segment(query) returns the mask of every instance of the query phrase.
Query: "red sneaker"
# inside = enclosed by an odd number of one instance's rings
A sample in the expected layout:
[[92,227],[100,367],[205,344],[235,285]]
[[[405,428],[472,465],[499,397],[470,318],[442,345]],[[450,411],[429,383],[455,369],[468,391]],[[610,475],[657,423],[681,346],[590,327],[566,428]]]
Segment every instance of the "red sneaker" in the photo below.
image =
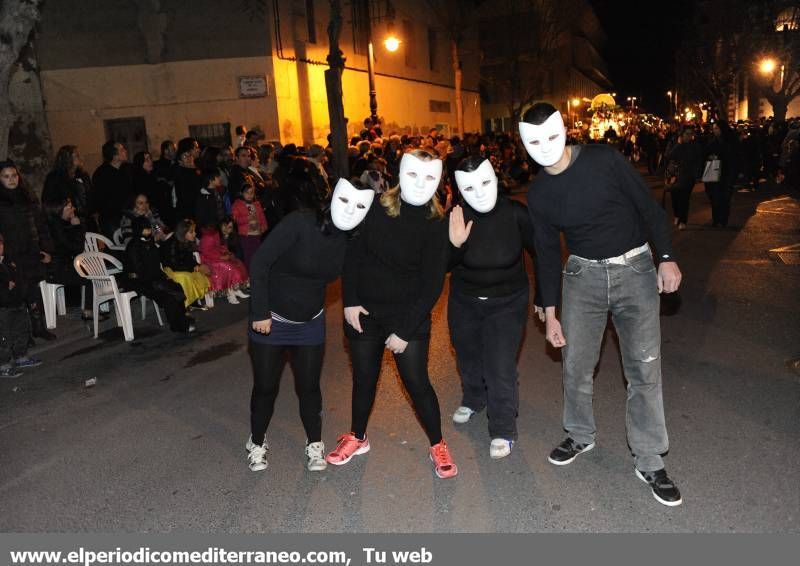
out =
[[444,440],[439,441],[441,442],[430,448],[430,457],[435,467],[435,472],[438,477],[444,479],[453,477],[457,475],[458,469],[453,460],[449,450]]
[[370,444],[365,434],[364,440],[360,440],[351,432],[339,437],[337,441],[338,443],[335,449],[326,456],[326,460],[329,464],[336,465],[343,465],[349,462],[353,456],[367,453],[370,449]]

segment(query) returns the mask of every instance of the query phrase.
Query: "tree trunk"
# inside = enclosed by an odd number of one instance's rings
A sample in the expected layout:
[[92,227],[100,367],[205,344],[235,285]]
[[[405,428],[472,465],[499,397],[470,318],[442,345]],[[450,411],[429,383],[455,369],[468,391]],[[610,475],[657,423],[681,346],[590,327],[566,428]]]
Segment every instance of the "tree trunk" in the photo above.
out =
[[9,89],[12,75],[21,52],[27,43],[36,23],[40,17],[39,6],[42,0],[3,0],[0,4],[0,159],[5,159],[8,155],[9,131],[14,122],[13,110],[11,106]]
[[459,136],[464,137],[464,115],[462,93],[462,67],[459,54],[458,42],[452,38],[451,43],[452,64],[454,73],[454,79],[457,127]]
[[328,104],[331,137],[330,144],[333,152],[332,163],[335,177],[334,182],[341,178],[349,178],[347,127],[347,119],[344,114],[343,103],[342,74],[344,68],[345,60],[339,46],[339,41],[342,25],[341,0],[330,0],[331,13],[328,31],[330,43],[330,50],[327,58],[330,68],[325,73],[326,92]]
[[768,97],[768,100],[772,106],[774,118],[777,121],[785,121],[788,110],[788,106],[789,100],[784,96],[774,96],[772,97]]

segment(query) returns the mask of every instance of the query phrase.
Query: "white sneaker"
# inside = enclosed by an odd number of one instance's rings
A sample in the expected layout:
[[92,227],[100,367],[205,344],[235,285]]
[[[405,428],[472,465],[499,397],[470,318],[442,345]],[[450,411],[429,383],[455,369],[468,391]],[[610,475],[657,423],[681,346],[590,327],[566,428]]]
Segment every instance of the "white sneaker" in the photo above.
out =
[[327,467],[327,463],[324,456],[324,443],[320,441],[308,444],[305,448],[305,453],[308,458],[307,467],[308,471],[324,471]]
[[233,291],[233,292],[236,297],[241,298],[248,298],[251,296],[240,289],[238,288]]
[[462,424],[467,423],[470,419],[476,412],[470,408],[465,406],[459,406],[454,413],[452,418],[455,423]]
[[489,453],[492,459],[500,459],[508,456],[511,452],[513,447],[514,441],[503,438],[495,438],[491,440]]
[[237,298],[235,293],[232,289],[228,289],[227,294],[227,299],[230,304],[240,304]]
[[268,462],[266,458],[266,452],[268,449],[268,445],[265,438],[263,445],[257,445],[252,442],[252,436],[250,436],[245,447],[248,453],[249,468],[253,471],[260,471],[266,469],[268,466]]

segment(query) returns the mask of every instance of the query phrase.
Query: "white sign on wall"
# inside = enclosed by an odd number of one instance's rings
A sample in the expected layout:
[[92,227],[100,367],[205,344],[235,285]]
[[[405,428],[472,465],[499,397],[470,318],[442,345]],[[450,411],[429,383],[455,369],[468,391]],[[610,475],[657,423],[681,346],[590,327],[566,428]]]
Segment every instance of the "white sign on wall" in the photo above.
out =
[[238,78],[239,84],[239,94],[240,98],[248,98],[265,97],[269,95],[268,82],[265,76],[261,75],[259,76],[242,76]]

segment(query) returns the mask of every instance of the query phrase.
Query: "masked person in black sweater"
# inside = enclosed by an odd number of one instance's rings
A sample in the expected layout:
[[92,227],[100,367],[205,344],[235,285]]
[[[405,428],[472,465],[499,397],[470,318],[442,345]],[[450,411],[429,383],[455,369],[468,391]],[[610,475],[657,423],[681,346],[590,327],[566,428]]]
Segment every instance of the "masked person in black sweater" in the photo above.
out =
[[346,232],[356,227],[363,219],[373,200],[374,192],[368,189],[360,190],[344,180],[339,180],[331,200],[327,183],[309,160],[299,158],[294,161],[285,181],[286,186],[296,198],[299,208],[286,216],[258,249],[251,262],[251,305],[249,339],[254,382],[251,398],[251,435],[246,444],[250,470],[259,471],[267,468],[265,435],[272,416],[283,367],[284,354],[288,353],[295,380],[295,390],[299,398],[300,414],[307,437],[306,450],[308,471],[321,471],[327,467],[321,435],[322,399],[320,385],[325,335],[325,316],[324,309],[326,285],[339,277],[343,266],[347,241]]
[[517,356],[527,321],[529,286],[523,255],[524,248],[532,255],[534,247],[533,229],[527,207],[498,194],[498,180],[489,160],[476,156],[462,160],[455,172],[455,179],[463,200],[463,206],[456,206],[449,215],[449,235],[452,246],[450,264],[452,270],[448,307],[448,321],[462,386],[462,402],[453,415],[454,422],[462,424],[468,422],[473,414],[486,407],[489,421],[490,457],[496,460],[509,455],[517,437],[518,387]]
[[403,156],[400,167],[400,185],[382,194],[372,207],[356,237],[348,245],[342,283],[346,334],[348,339],[353,369],[352,420],[351,432],[340,437],[336,449],[327,456],[328,463],[338,465],[346,464],[355,455],[366,453],[371,448],[365,432],[375,396],[384,350],[392,351],[399,373],[431,445],[430,454],[438,478],[448,478],[457,475],[457,468],[442,437],[439,402],[429,379],[427,367],[431,325],[430,313],[441,292],[446,271],[448,244],[443,212],[435,194],[442,177],[442,161],[424,150],[416,150]]
[[[664,210],[655,202],[641,176],[619,152],[607,146],[565,146],[566,130],[560,113],[551,105],[540,102],[527,111],[519,126],[521,139],[530,156],[543,168],[529,189],[528,202],[534,228],[538,275],[546,318],[546,338],[555,348],[563,348],[564,428],[569,436],[550,453],[549,460],[553,465],[565,465],[595,446],[596,430],[592,406],[594,376],[609,312],[618,336],[627,388],[627,440],[634,457],[635,475],[650,486],[654,497],[662,504],[673,506],[682,503],[679,490],[666,474],[661,456],[668,451],[662,392],[659,292],[676,292],[682,277],[672,254],[670,229]],[[570,254],[562,273],[560,237],[563,232]],[[660,259],[657,271],[647,240],[650,236]],[[562,288],[561,323],[556,316],[560,284]]]

